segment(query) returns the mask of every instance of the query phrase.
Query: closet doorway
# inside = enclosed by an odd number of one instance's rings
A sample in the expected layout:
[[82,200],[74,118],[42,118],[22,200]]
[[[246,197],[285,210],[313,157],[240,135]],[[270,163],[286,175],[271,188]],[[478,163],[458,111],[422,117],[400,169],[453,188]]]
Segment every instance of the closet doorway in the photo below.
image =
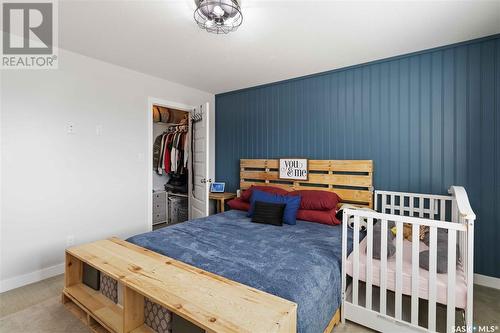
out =
[[179,223],[208,214],[208,190],[210,182],[208,178],[208,115],[208,103],[193,107],[156,99],[150,99],[148,105],[148,134],[149,140],[148,173],[150,194],[148,200],[148,231]]

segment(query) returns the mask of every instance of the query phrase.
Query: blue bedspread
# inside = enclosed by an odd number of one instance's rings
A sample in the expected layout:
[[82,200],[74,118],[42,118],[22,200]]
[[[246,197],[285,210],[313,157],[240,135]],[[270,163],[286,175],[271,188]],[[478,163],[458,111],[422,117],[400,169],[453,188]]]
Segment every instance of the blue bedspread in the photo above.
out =
[[[341,240],[342,230],[341,226],[329,226],[298,220],[296,225],[285,225],[281,227],[252,223],[243,211],[232,210],[224,213],[194,220],[131,237],[128,241],[157,252],[227,278],[298,303],[298,333],[322,333],[340,304],[341,298]],[[353,244],[350,236],[348,244]]]

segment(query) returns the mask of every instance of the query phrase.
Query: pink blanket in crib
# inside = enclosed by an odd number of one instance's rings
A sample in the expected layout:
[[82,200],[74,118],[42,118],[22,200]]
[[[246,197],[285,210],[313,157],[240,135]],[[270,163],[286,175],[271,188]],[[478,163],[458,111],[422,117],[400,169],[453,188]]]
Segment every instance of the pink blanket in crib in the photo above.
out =
[[[403,244],[402,293],[406,295],[411,295],[412,285],[412,243],[404,239]],[[455,306],[464,309],[466,306],[466,297],[467,291],[464,272],[461,265],[457,265],[455,283]],[[436,302],[443,304],[447,304],[447,297],[448,275],[437,273],[436,288]],[[429,273],[426,269],[419,268],[419,297],[425,299],[429,299]],[[396,271],[396,254],[387,260],[387,289],[395,291]],[[366,282],[366,263],[367,259],[366,252],[366,245],[367,239],[366,237],[360,242],[359,263],[359,280]],[[372,281],[372,285],[380,286],[380,260],[372,259],[372,270],[373,274]],[[346,267],[346,271],[348,275],[352,276],[353,272],[353,253],[351,253],[347,260]],[[420,252],[429,249],[424,243],[420,242]]]

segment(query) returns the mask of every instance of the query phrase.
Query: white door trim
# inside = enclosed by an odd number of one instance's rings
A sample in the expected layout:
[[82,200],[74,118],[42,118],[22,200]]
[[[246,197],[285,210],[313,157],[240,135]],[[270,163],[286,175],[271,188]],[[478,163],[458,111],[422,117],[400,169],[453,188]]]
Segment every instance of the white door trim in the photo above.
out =
[[[195,128],[193,124],[193,146],[191,148],[192,152],[191,157],[191,162],[196,157],[201,146],[199,140],[201,139],[204,143],[204,148],[200,151],[206,154],[202,161],[195,161],[192,163],[193,181],[191,191],[189,195],[191,199],[191,207],[190,218],[197,218],[209,215],[209,195],[210,169],[210,102],[204,102],[199,107],[194,109],[194,112],[201,112],[202,116],[200,123],[204,126],[201,128]],[[201,201],[197,194],[203,194]],[[196,176],[202,176],[199,178]]]
[[[153,186],[153,155],[152,151],[153,145],[153,118],[152,111],[153,105],[156,105],[188,112],[192,112],[194,106],[187,105],[180,103],[152,97],[148,97],[147,106],[147,148],[146,161],[148,185],[147,186],[148,195],[147,200],[147,209],[146,223],[147,231],[152,231],[153,222],[152,217],[153,204],[152,200]],[[190,200],[188,197],[188,211],[190,211]]]

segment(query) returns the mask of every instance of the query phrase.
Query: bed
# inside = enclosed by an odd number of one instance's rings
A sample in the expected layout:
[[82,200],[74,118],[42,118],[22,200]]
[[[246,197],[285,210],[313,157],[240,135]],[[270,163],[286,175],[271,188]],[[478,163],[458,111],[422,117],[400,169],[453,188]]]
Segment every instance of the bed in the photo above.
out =
[[341,303],[341,241],[342,231],[341,226],[330,226],[298,220],[296,226],[284,225],[280,227],[251,223],[245,212],[234,210],[187,222],[129,238],[130,242],[205,270],[298,303],[298,332],[305,333],[323,332]]
[[[196,275],[191,281],[202,284],[207,281],[224,289],[224,293],[205,294],[198,291],[207,289],[201,285],[194,286],[195,294],[186,291],[184,295],[191,308],[197,306],[196,300],[203,302],[203,322],[212,327],[217,323],[235,317],[233,308],[218,307],[217,317],[208,317],[207,299],[214,297],[219,301],[236,293],[256,311],[252,296],[259,294],[263,300],[263,309],[274,309],[274,301],[288,304],[278,314],[282,317],[294,316],[280,331],[307,333],[330,333],[340,320],[342,277],[341,272],[343,227],[298,220],[296,225],[285,225],[281,227],[252,223],[243,211],[232,210],[227,212],[182,223],[131,237],[126,242],[115,239],[94,242],[66,250],[66,275],[63,303],[72,301],[78,306],[90,297],[88,288],[82,285],[82,264],[86,263],[111,278],[114,291],[120,290],[131,299],[120,308],[120,302],[103,300],[101,296],[91,294],[103,304],[103,309],[115,309],[118,324],[132,320],[130,327],[146,327],[158,331],[149,320],[158,321],[156,313],[165,312],[164,321],[171,320],[171,314],[167,309],[177,314],[183,306],[169,298],[171,293],[177,298],[177,290],[187,290],[185,279],[178,279],[176,274],[181,272],[187,276]],[[275,159],[240,160],[240,188],[244,190],[254,185],[274,186],[289,190],[318,190],[335,192],[346,202],[365,207],[373,207],[373,195],[372,180],[373,162],[369,160],[308,160],[308,180],[281,180],[278,175],[279,160]],[[83,305],[84,312],[93,318],[102,319],[97,312]],[[243,325],[257,317],[247,318],[241,313],[236,320]],[[152,311],[146,297],[153,297],[158,302]],[[281,323],[267,318],[266,323],[281,328]],[[349,251],[352,245],[352,237],[348,235],[346,243]],[[76,291],[87,290],[82,297],[73,297]],[[183,311],[185,319],[190,320],[193,314]],[[227,332],[239,332],[238,326],[232,328]],[[105,289],[101,289],[104,298],[109,298]],[[171,332],[168,322],[163,332]],[[173,260],[177,262],[176,267],[170,269]],[[125,316],[132,311],[135,317]],[[100,321],[104,328],[108,323]],[[91,320],[89,324],[95,324],[96,320]],[[112,332],[123,330],[108,329]]]
[[[278,227],[252,223],[243,211],[230,211],[225,213],[190,221],[182,224],[135,236],[128,239],[132,243],[192,265],[202,269],[294,302],[298,304],[297,332],[306,333],[330,332],[339,319],[341,300],[341,226],[332,226],[303,221],[298,221],[297,225]],[[278,179],[279,159],[241,159],[240,164],[240,189],[247,189],[254,185],[279,187],[289,191],[310,189],[336,192],[344,202],[350,202],[358,206],[373,207],[373,160],[308,160],[308,179],[300,181]],[[351,237],[348,237],[348,249],[352,244]]]

